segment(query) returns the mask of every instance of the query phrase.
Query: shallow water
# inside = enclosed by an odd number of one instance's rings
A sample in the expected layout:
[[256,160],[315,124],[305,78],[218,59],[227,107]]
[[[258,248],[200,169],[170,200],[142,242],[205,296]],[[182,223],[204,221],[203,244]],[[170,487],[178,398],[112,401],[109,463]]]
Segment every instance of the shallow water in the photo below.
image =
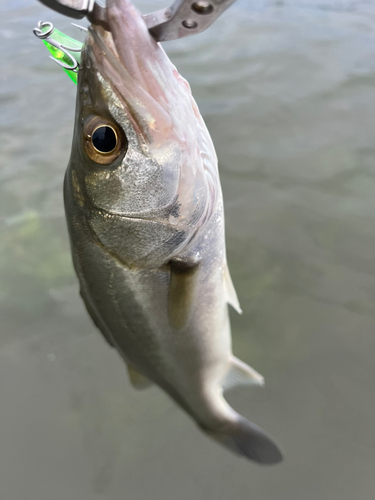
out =
[[[40,19],[53,21],[57,28],[78,38],[69,21],[32,0],[0,2],[2,58],[0,81],[1,168],[0,173],[0,497],[9,500],[113,500],[124,499],[186,500],[272,500],[369,500],[375,488],[374,367],[375,337],[375,223],[375,8],[372,1],[239,0],[216,24],[200,36],[164,45],[172,60],[189,81],[217,148],[226,210],[228,258],[244,314],[232,316],[234,352],[266,377],[266,388],[257,390],[238,389],[228,397],[232,405],[277,437],[287,453],[284,464],[265,469],[231,455],[198,432],[191,420],[156,387],[141,393],[130,388],[123,364],[95,329],[83,308],[71,262],[62,202],[62,182],[70,151],[76,87],[48,57],[46,49],[30,32]],[[145,13],[167,5],[144,0],[136,4]]]

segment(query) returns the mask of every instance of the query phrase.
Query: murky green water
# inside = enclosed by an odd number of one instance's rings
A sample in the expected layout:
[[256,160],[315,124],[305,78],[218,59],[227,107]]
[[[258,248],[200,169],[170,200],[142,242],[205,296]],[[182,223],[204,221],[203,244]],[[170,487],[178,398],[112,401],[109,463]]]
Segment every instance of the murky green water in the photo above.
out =
[[[71,263],[62,203],[62,183],[71,143],[75,85],[48,59],[46,49],[30,32],[39,19],[50,20],[63,31],[79,38],[67,20],[31,0],[0,2],[0,35],[2,52],[0,78],[1,171],[0,200],[0,497],[5,500],[143,500],[150,498],[157,500],[371,500],[375,492],[375,437],[375,299],[375,6],[370,0],[300,1],[241,0],[203,35],[164,45],[173,61],[188,80],[216,144],[226,207],[228,258],[244,314],[232,314],[234,352],[265,375],[267,386],[262,390],[237,389],[228,398],[236,408],[279,438],[287,454],[284,464],[273,468],[262,468],[235,457],[200,434],[188,417],[157,388],[137,393],[129,385],[123,364],[94,328],[83,307]],[[144,13],[166,5],[144,0],[137,4]]]

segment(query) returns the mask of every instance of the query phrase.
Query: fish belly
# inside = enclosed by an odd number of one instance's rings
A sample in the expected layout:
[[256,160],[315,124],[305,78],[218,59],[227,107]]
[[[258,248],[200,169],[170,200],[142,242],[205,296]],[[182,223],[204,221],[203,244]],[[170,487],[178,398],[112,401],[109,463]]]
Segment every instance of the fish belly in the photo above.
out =
[[97,241],[84,217],[74,210],[75,204],[67,202],[67,218],[71,241],[74,265],[80,282],[82,296],[95,323],[107,339],[119,352],[126,362],[166,390],[188,411],[198,417],[205,394],[221,381],[227,371],[231,353],[230,327],[223,281],[225,262],[225,255],[221,209],[213,217],[203,238],[198,241],[197,248],[189,248],[189,255],[199,256],[199,262],[190,289],[190,299],[181,305],[188,310],[182,312],[182,320],[176,325],[173,307],[176,302],[173,296],[186,293],[178,288],[180,276],[172,290],[173,272],[168,264],[154,269],[129,268],[111,254]]

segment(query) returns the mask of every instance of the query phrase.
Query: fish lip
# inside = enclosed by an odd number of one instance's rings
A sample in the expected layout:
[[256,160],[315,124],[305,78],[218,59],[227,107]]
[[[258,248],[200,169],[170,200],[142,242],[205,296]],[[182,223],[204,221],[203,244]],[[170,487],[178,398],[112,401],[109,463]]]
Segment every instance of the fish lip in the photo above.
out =
[[113,43],[112,47],[107,41],[107,37],[104,33],[111,34],[110,30],[103,30],[100,25],[89,25],[88,28],[88,32],[95,41],[96,42],[100,41],[100,44],[106,48],[116,60],[119,63],[123,66],[122,62]]
[[[112,37],[107,38],[104,33],[101,26],[97,25],[92,25],[88,27],[88,31],[94,43],[94,47],[98,47],[103,54],[105,52],[111,56],[107,60],[110,65],[116,72],[125,70],[125,67],[118,54],[114,45],[108,42]],[[102,75],[103,69],[101,64],[97,57],[95,57],[95,67]],[[111,33],[110,29],[107,33]]]
[[[121,68],[127,71],[126,67],[127,65],[122,56],[121,51],[118,50],[119,45],[127,45],[130,39],[128,33],[121,33],[121,40],[114,41],[114,35],[116,20],[108,14],[113,8],[108,5],[108,0],[107,1],[107,7],[105,8],[106,14],[106,20],[105,25],[101,22],[93,23],[88,27],[88,31],[97,43],[98,42],[104,48],[109,51]],[[152,40],[153,43],[157,43],[148,31],[146,24],[141,14],[133,4],[129,2],[123,2],[128,4],[126,8],[128,17],[127,22],[135,25],[140,22],[144,26],[147,31],[147,35],[148,41]],[[142,38],[142,34],[140,39],[144,38],[144,33]]]

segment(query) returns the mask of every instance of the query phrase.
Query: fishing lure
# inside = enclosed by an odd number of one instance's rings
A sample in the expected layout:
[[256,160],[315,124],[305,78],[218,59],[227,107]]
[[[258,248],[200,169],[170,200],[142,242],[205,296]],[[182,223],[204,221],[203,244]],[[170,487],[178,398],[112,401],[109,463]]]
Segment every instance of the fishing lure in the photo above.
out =
[[[39,21],[38,26],[33,31],[36,37],[42,40],[51,54],[50,58],[63,68],[64,70],[74,83],[77,84],[78,73],[83,43],[76,40],[56,29],[51,22],[45,22]],[[74,25],[80,29],[86,31],[86,29],[80,26]]]

